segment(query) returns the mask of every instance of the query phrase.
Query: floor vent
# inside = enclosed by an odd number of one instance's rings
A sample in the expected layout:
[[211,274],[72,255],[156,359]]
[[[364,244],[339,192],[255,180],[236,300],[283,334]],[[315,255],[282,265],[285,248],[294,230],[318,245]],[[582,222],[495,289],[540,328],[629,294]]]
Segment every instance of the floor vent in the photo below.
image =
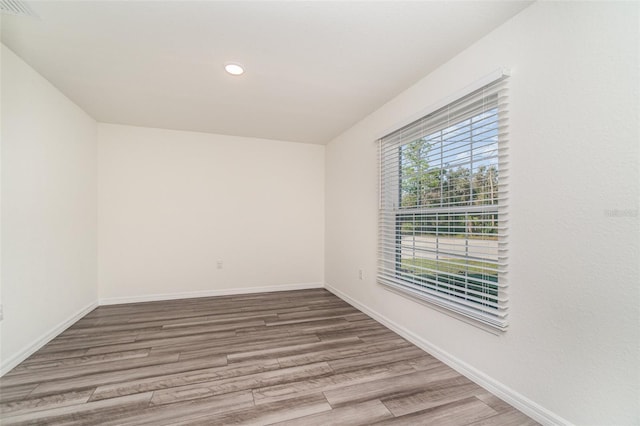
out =
[[3,14],[7,14],[19,16],[38,17],[38,15],[30,8],[28,4],[22,1],[18,0],[0,0],[0,11]]

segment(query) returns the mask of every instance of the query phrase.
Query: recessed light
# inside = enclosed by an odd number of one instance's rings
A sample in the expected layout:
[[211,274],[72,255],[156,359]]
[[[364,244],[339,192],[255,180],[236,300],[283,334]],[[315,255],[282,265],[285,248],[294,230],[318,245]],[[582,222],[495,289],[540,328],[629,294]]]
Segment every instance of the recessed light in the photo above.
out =
[[244,69],[240,64],[234,63],[229,63],[225,64],[225,69],[229,74],[234,75],[240,75],[244,73]]

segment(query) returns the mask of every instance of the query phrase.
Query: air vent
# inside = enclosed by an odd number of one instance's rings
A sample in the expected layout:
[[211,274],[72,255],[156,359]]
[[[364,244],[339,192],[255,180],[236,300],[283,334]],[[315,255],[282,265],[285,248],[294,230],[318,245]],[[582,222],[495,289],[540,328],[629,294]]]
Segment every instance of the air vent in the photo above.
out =
[[0,11],[4,14],[9,14],[18,16],[39,17],[25,2],[18,0],[0,0]]

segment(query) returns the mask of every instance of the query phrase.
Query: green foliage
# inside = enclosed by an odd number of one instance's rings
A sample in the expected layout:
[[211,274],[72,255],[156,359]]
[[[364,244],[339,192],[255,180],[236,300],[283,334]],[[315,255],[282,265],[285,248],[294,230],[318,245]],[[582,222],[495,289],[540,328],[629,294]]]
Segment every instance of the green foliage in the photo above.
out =
[[421,274],[430,271],[436,271],[455,274],[462,271],[468,274],[482,274],[488,276],[493,276],[497,277],[497,272],[493,272],[489,273],[488,271],[497,271],[497,263],[477,261],[464,259],[443,259],[443,261],[438,261],[433,259],[417,258],[403,258],[401,262],[401,269],[416,274]]
[[447,259],[440,261],[430,259],[412,258],[406,258],[401,261],[400,271],[411,280],[426,284],[435,289],[441,288],[448,293],[465,298],[469,289],[482,294],[482,296],[473,295],[474,299],[480,297],[484,300],[491,303],[497,303],[498,289],[498,277],[497,272],[487,272],[487,270],[496,270],[498,264],[492,263],[458,259]]
[[[443,166],[430,166],[428,159],[432,145],[422,138],[400,147],[401,169],[401,194],[400,204],[402,208],[407,209],[430,207],[497,205],[498,189],[498,171],[495,165],[483,165],[474,170],[467,167],[450,167],[447,163]],[[497,234],[497,213],[438,214],[420,213],[410,216],[403,216],[401,220],[401,229],[404,234],[420,234],[437,233],[443,235],[453,235],[466,234],[473,238],[483,234]]]
[[402,207],[408,207],[421,206],[435,202],[434,193],[440,189],[440,171],[436,169],[430,169],[428,163],[427,156],[431,148],[431,144],[421,139],[402,146],[402,166],[401,170],[402,176],[402,196],[401,203]]
[[[494,306],[498,301],[498,267],[495,262],[475,260],[485,258],[482,248],[486,246],[493,250],[497,244],[468,244],[470,240],[498,240],[498,171],[496,155],[498,135],[495,123],[482,121],[487,117],[481,114],[475,117],[452,124],[427,136],[403,145],[399,148],[399,200],[400,210],[396,216],[396,228],[401,233],[396,263],[399,276],[414,284],[474,302]],[[433,237],[466,238],[458,247],[464,247],[465,253],[450,247],[456,245]],[[413,245],[413,252],[406,255],[405,250],[405,241]],[[432,246],[433,241],[442,241],[443,249],[436,243]],[[438,256],[436,259],[415,256]],[[417,236],[430,236],[427,238],[414,238]]]

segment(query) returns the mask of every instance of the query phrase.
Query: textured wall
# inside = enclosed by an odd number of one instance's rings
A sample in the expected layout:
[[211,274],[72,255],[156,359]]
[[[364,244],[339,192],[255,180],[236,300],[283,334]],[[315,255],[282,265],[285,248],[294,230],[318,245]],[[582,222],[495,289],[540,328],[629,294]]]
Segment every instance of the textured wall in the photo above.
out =
[[[501,385],[555,415],[578,424],[631,424],[638,421],[640,326],[638,196],[639,192],[639,136],[638,3],[543,2],[534,4],[331,142],[327,147],[326,279],[327,283]],[[509,331],[497,337],[430,308],[387,291],[375,282],[377,230],[377,154],[375,140],[388,128],[500,67],[510,68],[510,202]],[[365,269],[365,280],[358,280],[358,268]]]

